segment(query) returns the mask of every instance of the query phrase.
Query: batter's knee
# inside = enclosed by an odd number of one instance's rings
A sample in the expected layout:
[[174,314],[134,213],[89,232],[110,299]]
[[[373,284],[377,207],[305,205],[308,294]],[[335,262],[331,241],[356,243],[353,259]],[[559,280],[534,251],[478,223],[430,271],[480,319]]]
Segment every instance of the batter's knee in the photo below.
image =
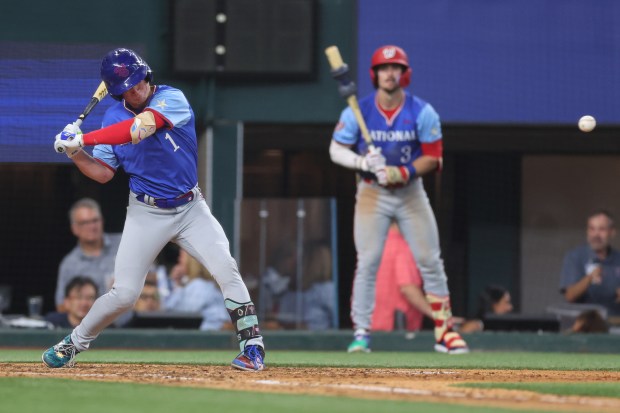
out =
[[359,256],[358,257],[357,269],[357,273],[372,273],[372,274],[376,273],[380,265],[381,259],[381,254],[373,254],[371,255],[367,255],[363,257]]
[[135,304],[139,297],[140,291],[124,287],[118,287],[114,286],[108,294],[109,294],[112,303],[120,310],[126,310],[132,308]]
[[437,252],[430,250],[422,250],[415,254],[414,253],[416,264],[421,268],[426,268],[430,270],[435,270],[438,268],[443,267],[443,261],[439,252]]
[[223,255],[215,259],[214,259],[207,264],[209,264],[207,268],[209,271],[220,284],[225,282],[229,280],[237,279],[241,279],[238,269],[236,261],[229,255]]

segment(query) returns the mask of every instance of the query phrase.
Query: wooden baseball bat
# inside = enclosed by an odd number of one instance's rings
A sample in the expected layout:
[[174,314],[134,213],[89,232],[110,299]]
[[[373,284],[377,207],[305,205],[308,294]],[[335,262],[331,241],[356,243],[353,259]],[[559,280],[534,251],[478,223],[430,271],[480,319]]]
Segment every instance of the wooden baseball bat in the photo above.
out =
[[108,93],[105,83],[102,81],[96,90],[91,100],[79,116],[75,123],[80,127],[83,121],[97,104],[105,97]]
[[[104,82],[102,81],[94,93],[93,96],[88,104],[79,116],[75,123],[79,127],[83,122],[83,121],[97,104],[108,94],[108,92]],[[58,147],[56,150],[60,153],[64,152],[64,148]]]
[[[361,113],[356,95],[353,94],[347,98],[347,102],[354,114],[360,129],[362,136],[369,148],[375,148]],[[332,70],[336,70],[342,68],[345,64],[337,46],[329,46],[325,51]]]

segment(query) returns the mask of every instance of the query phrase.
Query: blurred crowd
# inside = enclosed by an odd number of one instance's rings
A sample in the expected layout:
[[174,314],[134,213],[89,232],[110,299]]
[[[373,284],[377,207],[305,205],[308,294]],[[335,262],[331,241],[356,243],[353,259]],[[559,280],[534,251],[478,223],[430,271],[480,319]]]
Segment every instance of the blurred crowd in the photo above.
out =
[[[305,242],[301,255],[293,243],[283,241],[268,260],[269,264],[251,292],[257,298],[258,308],[266,329],[293,329],[326,330],[337,326],[336,289],[332,274],[331,250],[322,242]],[[209,271],[187,252],[171,243],[164,248],[145,277],[144,287],[132,311],[117,320],[115,327],[157,326],[157,320],[164,320],[174,326],[174,320],[196,319],[195,328],[207,331],[228,330],[232,328],[221,291]],[[611,246],[616,234],[613,215],[606,210],[597,210],[587,217],[586,242],[566,253],[560,274],[560,292],[566,301],[562,311],[572,314],[570,325],[563,325],[565,333],[607,333],[611,325],[617,325],[620,317],[620,253]],[[120,234],[104,233],[104,219],[97,201],[85,198],[76,202],[69,211],[69,223],[78,244],[60,261],[55,298],[55,310],[43,315],[43,319],[56,328],[73,328],[78,325],[100,295],[104,294],[111,288],[114,278],[114,258],[119,247]],[[372,331],[403,330],[413,332],[428,327],[433,313],[425,297],[423,283],[414,258],[396,225],[391,225],[376,280],[376,301],[372,321]],[[461,334],[486,330],[485,320],[515,313],[510,291],[503,286],[493,284],[485,287],[478,295],[478,307],[470,317],[453,316],[452,324]]]
[[[188,327],[195,323],[195,328],[206,331],[229,330],[233,328],[219,287],[208,270],[186,251],[169,242],[156,259],[145,277],[144,286],[132,310],[115,321],[114,326],[122,328],[157,327]],[[272,260],[251,295],[258,295],[266,322],[267,328],[277,329],[300,328],[318,330],[335,328],[335,289],[332,277],[331,250],[322,243],[307,243],[302,260],[307,274],[300,278],[297,273],[297,252],[288,241],[273,254]],[[68,213],[70,228],[77,241],[76,246],[60,261],[55,295],[55,310],[41,316],[54,328],[73,328],[79,325],[98,297],[109,291],[114,284],[114,264],[120,241],[120,234],[105,233],[104,228],[104,218],[97,202],[93,199],[83,198],[74,203]]]

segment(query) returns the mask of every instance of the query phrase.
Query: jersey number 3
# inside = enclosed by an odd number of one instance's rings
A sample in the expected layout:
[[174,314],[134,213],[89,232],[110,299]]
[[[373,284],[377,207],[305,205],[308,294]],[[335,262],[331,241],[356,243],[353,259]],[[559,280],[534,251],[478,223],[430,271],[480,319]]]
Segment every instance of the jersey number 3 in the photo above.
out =
[[174,141],[171,136],[167,133],[166,132],[165,139],[168,140],[170,142],[174,149],[174,153],[175,152],[180,148]]
[[401,149],[402,156],[401,156],[400,160],[402,164],[404,164],[408,163],[411,159],[411,147],[409,146],[403,146]]

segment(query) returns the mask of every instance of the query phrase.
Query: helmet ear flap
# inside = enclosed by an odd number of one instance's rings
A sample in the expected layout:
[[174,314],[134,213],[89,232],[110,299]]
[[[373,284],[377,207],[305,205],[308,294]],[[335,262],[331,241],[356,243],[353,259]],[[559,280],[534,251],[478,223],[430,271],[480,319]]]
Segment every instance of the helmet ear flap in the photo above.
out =
[[369,73],[372,85],[376,88],[378,87],[377,80],[377,74],[375,69],[374,68],[370,68],[369,71]]
[[405,71],[402,74],[399,81],[399,85],[403,88],[405,88],[410,84],[412,71],[410,67],[406,67]]

